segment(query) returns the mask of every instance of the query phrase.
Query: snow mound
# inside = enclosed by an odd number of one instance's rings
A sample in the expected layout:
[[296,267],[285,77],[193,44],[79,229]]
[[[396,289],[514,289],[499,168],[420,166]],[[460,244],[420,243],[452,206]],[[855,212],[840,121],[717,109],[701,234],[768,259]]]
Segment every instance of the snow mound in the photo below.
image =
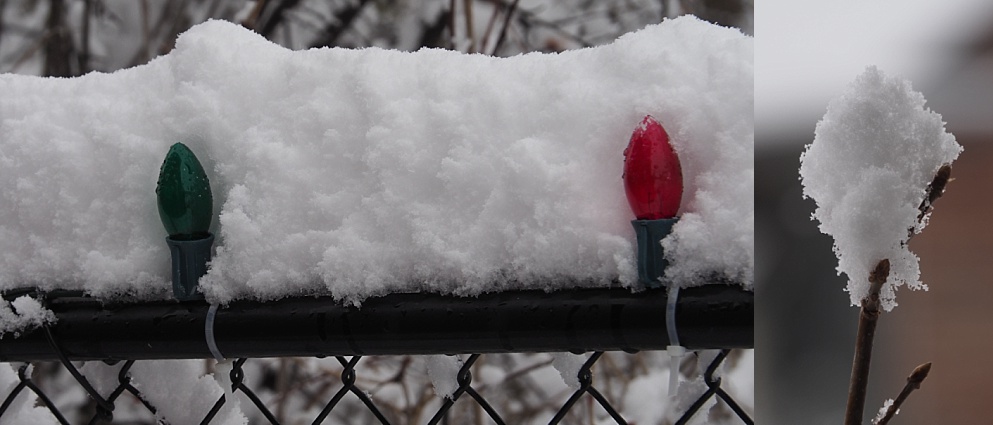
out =
[[98,297],[164,298],[170,295],[169,255],[157,211],[154,190],[160,164],[172,143],[183,142],[195,152],[208,174],[214,194],[216,253],[200,286],[210,301],[223,303],[242,298],[269,300],[297,294],[328,294],[351,303],[384,293],[427,291],[465,295],[512,289],[621,284],[635,287],[634,237],[621,180],[623,153],[631,133],[645,115],[654,115],[666,128],[683,165],[685,188],[681,220],[665,243],[671,265],[666,278],[682,286],[713,282],[715,276],[753,285],[753,42],[739,32],[683,16],[624,36],[610,45],[560,53],[497,58],[438,50],[411,52],[336,49],[286,50],[237,25],[219,21],[202,23],[180,36],[172,52],[138,68],[68,79],[0,75],[0,246],[0,289],[25,286],[83,290]]
[[896,306],[895,289],[903,285],[913,289],[927,289],[920,279],[918,259],[907,247],[910,231],[920,232],[927,223],[927,217],[918,223],[919,207],[926,194],[926,189],[940,167],[955,160],[962,149],[953,136],[946,132],[940,115],[924,108],[925,100],[922,94],[913,90],[909,81],[887,76],[874,67],[869,67],[837,98],[830,102],[826,113],[816,127],[814,140],[801,156],[800,174],[804,197],[813,199],[817,206],[812,218],[820,222],[819,230],[834,237],[834,250],[839,259],[838,274],[845,273],[849,277],[848,290],[853,305],[858,305],[868,294],[870,273],[880,260],[889,259],[891,267],[889,277],[881,292],[882,307],[887,311]]

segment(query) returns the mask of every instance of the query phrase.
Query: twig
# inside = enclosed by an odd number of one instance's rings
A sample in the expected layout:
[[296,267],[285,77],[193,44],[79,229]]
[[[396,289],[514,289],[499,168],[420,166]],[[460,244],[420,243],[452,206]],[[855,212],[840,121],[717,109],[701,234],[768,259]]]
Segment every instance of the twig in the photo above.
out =
[[151,58],[151,35],[149,9],[149,5],[147,0],[142,0],[140,3],[140,10],[141,20],[142,36],[143,42],[140,50],[141,54],[139,61],[135,65],[147,63]]
[[880,302],[879,297],[882,285],[886,282],[890,271],[890,263],[888,259],[883,259],[876,266],[869,276],[870,286],[869,292],[866,298],[862,300],[850,386],[845,418],[845,425],[861,425],[864,410],[874,335],[876,326],[880,312]]
[[75,55],[73,43],[66,21],[66,7],[63,0],[51,0],[49,14],[46,19],[45,26],[46,30],[44,50],[45,58],[43,71],[45,76],[64,77],[73,76],[70,60]]
[[[880,305],[879,296],[882,285],[888,277],[890,265],[887,258],[878,263],[869,278],[871,283],[867,297],[862,300],[860,317],[856,343],[856,350],[854,358],[844,425],[854,425],[861,424],[864,408],[875,328],[880,313],[879,309]],[[918,208],[920,212],[917,219],[918,226],[930,210],[936,200],[942,196],[946,185],[950,181],[951,167],[949,163],[941,166],[927,187],[925,197]],[[905,388],[898,399],[900,404],[895,403],[896,407],[891,406],[887,413],[890,417],[912,390],[918,388],[930,369],[930,362],[916,369],[908,382],[908,387],[916,384],[915,388]],[[908,229],[908,241],[915,233],[916,226]],[[885,418],[879,423],[886,423],[889,419]]]
[[290,15],[288,12],[292,9],[298,8],[299,4],[299,0],[284,0],[276,2],[264,1],[265,5],[259,12],[259,14],[254,23],[254,29],[265,38],[272,40],[277,27],[288,19]]
[[337,45],[339,38],[358,18],[370,1],[368,0],[359,0],[356,2],[349,2],[349,5],[335,11],[332,18],[331,17],[321,31],[321,35],[312,42],[310,47],[331,47]]
[[473,19],[473,0],[465,0],[463,7],[464,16],[467,35],[469,42],[467,53],[475,53],[476,48]]
[[[917,223],[920,224],[928,212],[932,209],[934,202],[943,195],[945,187],[950,180],[951,168],[951,164],[945,164],[939,168],[932,180],[928,185],[926,189],[926,194],[919,207],[919,214],[917,218]],[[908,229],[908,239],[915,234],[915,227]]]
[[514,0],[512,4],[507,8],[505,15],[505,19],[503,25],[496,42],[490,55],[495,57],[505,38],[507,32],[510,26],[512,18],[518,7],[519,0]]
[[258,0],[254,5],[247,16],[239,23],[244,27],[250,30],[255,30],[260,16],[262,11],[267,3],[266,0]]
[[931,361],[917,367],[909,376],[906,384],[897,398],[888,408],[884,416],[875,425],[886,425],[895,415],[903,403],[913,391],[919,389],[922,383],[928,375],[931,368]]
[[457,0],[450,0],[448,17],[449,21],[448,23],[450,32],[449,49],[452,50],[457,50],[456,27],[456,8]]
[[[488,21],[487,25],[482,37],[479,47],[480,52],[485,52],[489,43],[490,36],[493,31],[498,18],[500,13],[500,6],[499,2],[495,0],[490,0],[493,4],[493,10]],[[3,0],[0,0],[1,5]]]
[[90,34],[90,25],[92,14],[92,0],[84,0],[84,6],[83,13],[81,18],[82,22],[81,36],[79,58],[79,75],[85,74],[90,71],[90,50],[89,46]]
[[0,40],[3,37],[5,28],[4,25],[4,12],[6,9],[6,0],[0,0]]

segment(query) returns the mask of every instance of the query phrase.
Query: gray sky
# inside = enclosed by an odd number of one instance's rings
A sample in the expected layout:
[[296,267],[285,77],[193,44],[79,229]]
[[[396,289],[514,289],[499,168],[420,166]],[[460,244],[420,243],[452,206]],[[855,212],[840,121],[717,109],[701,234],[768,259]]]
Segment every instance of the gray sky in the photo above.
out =
[[[940,79],[954,68],[961,55],[955,48],[993,24],[993,0],[948,0],[940,2],[920,0],[841,0],[831,1],[761,0],[756,8],[755,99],[756,145],[762,147],[785,134],[809,134],[812,140],[814,126],[825,111],[828,101],[868,65],[876,65],[886,73],[910,79],[916,89],[928,96],[928,89],[941,86]],[[807,144],[810,140],[796,140]]]

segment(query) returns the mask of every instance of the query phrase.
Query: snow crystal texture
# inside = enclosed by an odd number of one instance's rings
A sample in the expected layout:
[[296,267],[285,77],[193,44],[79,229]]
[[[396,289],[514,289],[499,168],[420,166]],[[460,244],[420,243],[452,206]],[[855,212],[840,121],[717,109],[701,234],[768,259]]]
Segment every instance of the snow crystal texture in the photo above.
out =
[[937,170],[957,158],[962,149],[953,136],[946,132],[940,115],[924,108],[925,100],[922,94],[913,90],[909,81],[887,76],[874,67],[868,67],[840,96],[829,103],[826,114],[816,127],[814,140],[801,156],[800,174],[804,196],[813,199],[817,205],[813,218],[820,222],[819,230],[834,237],[834,250],[839,260],[838,272],[847,274],[849,281],[847,288],[854,306],[868,295],[870,273],[880,260],[889,259],[891,268],[889,277],[881,292],[882,307],[887,311],[895,307],[895,289],[904,284],[912,289],[927,289],[920,279],[918,259],[908,248],[909,229],[919,233],[926,224],[926,218],[918,224],[919,207]]
[[36,299],[26,295],[19,297],[8,303],[6,300],[0,299],[0,339],[2,339],[6,333],[13,333],[15,338],[22,332],[32,330],[45,324],[49,324],[54,323],[57,319],[54,313],[46,308]]
[[209,301],[225,303],[240,298],[267,300],[302,294],[328,294],[352,304],[384,293],[427,291],[468,295],[508,289],[555,288],[580,284],[636,286],[634,237],[621,179],[623,152],[632,131],[645,115],[653,115],[665,126],[682,161],[685,185],[682,219],[665,243],[671,265],[667,279],[685,286],[713,282],[714,275],[752,286],[753,228],[753,42],[739,32],[683,16],[622,37],[610,45],[555,54],[533,54],[499,58],[428,49],[412,53],[375,49],[316,49],[292,52],[236,25],[216,20],[199,25],[180,36],[173,52],[137,68],[64,80],[0,74],[0,288],[27,286],[84,290],[96,296],[152,299],[170,296],[169,257],[153,194],[159,167],[170,145],[182,141],[196,153],[209,176],[215,198],[215,254],[201,286]]

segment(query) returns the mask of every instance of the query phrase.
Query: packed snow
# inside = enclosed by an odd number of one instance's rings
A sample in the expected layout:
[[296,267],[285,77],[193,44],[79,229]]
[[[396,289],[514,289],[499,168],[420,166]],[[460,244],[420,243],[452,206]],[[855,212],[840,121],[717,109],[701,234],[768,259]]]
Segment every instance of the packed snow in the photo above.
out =
[[[26,425],[49,424],[57,423],[56,419],[45,407],[37,405],[37,396],[29,391],[22,391],[11,400],[4,414],[4,423],[11,425]],[[9,395],[16,386],[20,383],[17,368],[3,363],[0,367],[0,394]],[[25,371],[25,376],[31,376],[34,366],[28,365]]]
[[[142,394],[144,400],[156,408],[156,418],[170,424],[189,424],[200,423],[212,409],[219,396],[231,394],[229,374],[231,361],[215,364],[215,374],[203,374],[203,360],[157,360],[136,362],[127,375],[130,379],[130,383]],[[119,376],[124,362],[110,365],[100,362],[86,362],[80,367],[80,371],[102,397],[109,398],[120,383]],[[227,397],[225,403],[210,422],[225,425],[244,425],[249,422],[242,412],[238,398],[234,397]]]
[[918,257],[909,250],[907,243],[911,233],[917,234],[927,225],[927,216],[918,222],[919,209],[929,184],[940,167],[955,160],[962,150],[952,134],[946,132],[940,115],[926,108],[923,95],[913,90],[909,81],[886,75],[875,67],[869,67],[837,98],[829,103],[826,114],[816,127],[814,140],[801,156],[800,174],[804,197],[811,198],[818,204],[812,218],[820,222],[819,230],[834,237],[834,250],[839,260],[838,274],[845,273],[849,279],[847,288],[853,305],[858,305],[869,292],[869,274],[880,260],[889,259],[891,267],[889,277],[880,294],[882,307],[888,312],[897,305],[895,298],[896,288],[905,285],[911,289],[928,289],[920,280]]
[[210,302],[226,303],[241,298],[268,300],[302,294],[327,294],[351,304],[384,293],[426,291],[467,295],[510,289],[609,285],[636,286],[634,237],[621,180],[622,153],[632,131],[645,115],[652,115],[664,125],[682,162],[685,185],[681,220],[665,243],[670,264],[666,279],[683,287],[708,283],[722,277],[751,288],[753,271],[753,44],[750,36],[683,16],[624,36],[612,44],[556,54],[531,54],[502,58],[427,49],[416,52],[338,49],[286,50],[239,26],[217,20],[198,25],[180,36],[173,51],[145,65],[108,74],[96,73],[66,80],[0,74],[0,275],[0,289],[29,286],[84,290],[93,296],[154,299],[170,297],[169,254],[155,204],[154,187],[161,162],[172,143],[183,142],[195,152],[207,171],[215,197],[215,256],[200,286]]
[[3,338],[7,333],[11,333],[15,338],[22,332],[31,330],[46,323],[53,323],[56,319],[55,314],[43,306],[39,300],[27,295],[17,297],[17,298],[10,302],[0,299],[0,338]]
[[461,356],[435,355],[424,356],[426,372],[431,381],[434,392],[437,396],[450,399],[458,388],[458,381],[449,378],[457,375],[464,363]]

